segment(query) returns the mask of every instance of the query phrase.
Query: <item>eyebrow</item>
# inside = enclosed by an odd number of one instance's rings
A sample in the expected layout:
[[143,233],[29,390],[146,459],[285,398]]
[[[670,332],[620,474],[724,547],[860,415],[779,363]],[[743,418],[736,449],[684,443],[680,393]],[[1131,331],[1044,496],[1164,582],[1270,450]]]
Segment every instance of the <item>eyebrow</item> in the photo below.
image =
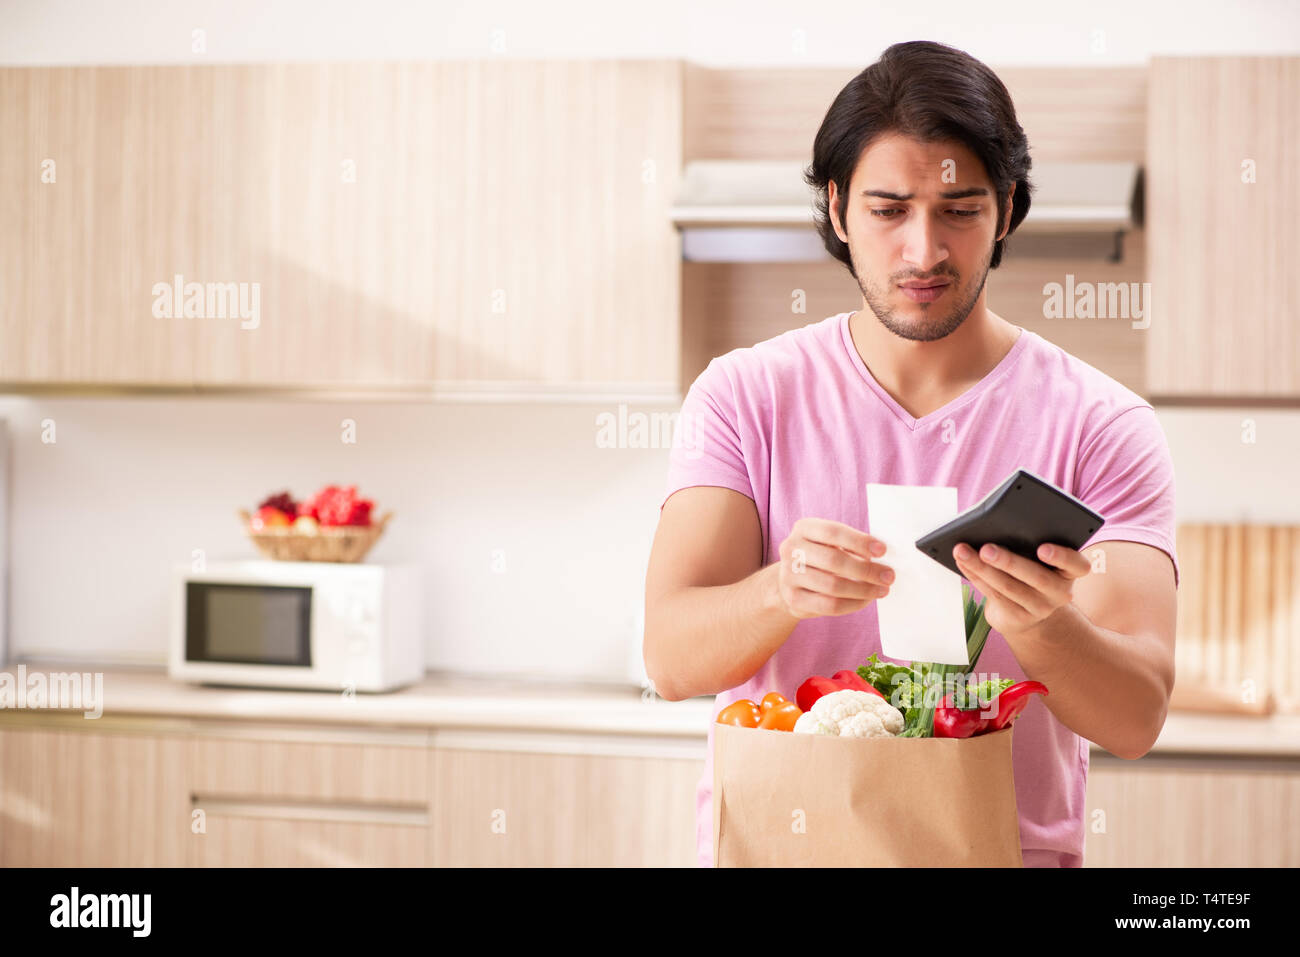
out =
[[[946,192],[940,194],[940,198],[946,200],[953,200],[977,196],[988,196],[990,191],[981,187],[973,187],[965,189]],[[882,190],[863,190],[861,196],[877,197],[897,201],[906,201],[912,199],[915,195],[914,193],[900,194]]]

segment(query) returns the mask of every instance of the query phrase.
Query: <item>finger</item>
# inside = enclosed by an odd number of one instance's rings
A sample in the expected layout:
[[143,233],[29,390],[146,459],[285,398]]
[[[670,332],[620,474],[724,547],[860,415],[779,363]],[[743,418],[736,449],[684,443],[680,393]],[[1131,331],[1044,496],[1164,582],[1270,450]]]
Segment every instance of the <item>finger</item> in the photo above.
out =
[[796,587],[793,591],[791,604],[794,609],[815,616],[841,615],[861,610],[869,605],[870,599],[845,598],[832,596],[802,588]]
[[796,521],[796,526],[805,538],[822,544],[839,547],[863,558],[879,557],[884,554],[885,544],[878,539],[847,524],[832,520],[813,518],[803,518]]
[[955,559],[964,577],[975,586],[981,594],[990,599],[996,599],[1008,605],[1013,614],[1021,615],[1027,620],[1032,617],[1026,608],[1004,592],[987,578],[984,571],[987,567],[976,568],[969,561],[959,558]]
[[791,572],[791,584],[797,587],[835,597],[859,600],[870,600],[880,596],[882,590],[887,592],[887,586],[843,578],[813,567],[805,567],[803,572]]
[[978,560],[1026,584],[1036,592],[1059,604],[1071,599],[1071,582],[1057,570],[1045,567],[1038,562],[992,544],[986,544],[978,551]]
[[1092,567],[1090,559],[1077,550],[1067,548],[1063,546],[1044,543],[1037,550],[1038,557],[1049,564],[1061,569],[1062,574],[1071,579],[1076,579],[1091,573]]
[[841,548],[819,544],[815,542],[806,542],[792,551],[792,557],[797,551],[802,550],[805,566],[814,567],[846,579],[885,585],[892,583],[894,575],[893,570],[886,565],[864,559]]
[[1034,588],[976,557],[966,559],[957,559],[959,567],[974,581],[981,583],[981,590],[988,594],[988,589],[1001,598],[1011,603],[1034,619],[1040,619],[1050,612],[1051,608],[1046,598]]

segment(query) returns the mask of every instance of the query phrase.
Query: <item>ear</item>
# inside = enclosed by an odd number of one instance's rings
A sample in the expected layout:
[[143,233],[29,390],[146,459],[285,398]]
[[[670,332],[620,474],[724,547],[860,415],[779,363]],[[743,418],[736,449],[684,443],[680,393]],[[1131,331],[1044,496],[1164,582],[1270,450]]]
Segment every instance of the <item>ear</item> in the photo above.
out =
[[835,183],[832,179],[828,185],[828,213],[832,227],[839,239],[847,245],[848,239],[845,233],[841,231],[839,209],[840,197]]
[[1017,184],[1013,182],[1007,197],[1003,220],[1003,229],[1000,235],[996,237],[996,240],[1001,240],[1005,238],[1009,230],[1012,211],[1014,207],[1013,200]]

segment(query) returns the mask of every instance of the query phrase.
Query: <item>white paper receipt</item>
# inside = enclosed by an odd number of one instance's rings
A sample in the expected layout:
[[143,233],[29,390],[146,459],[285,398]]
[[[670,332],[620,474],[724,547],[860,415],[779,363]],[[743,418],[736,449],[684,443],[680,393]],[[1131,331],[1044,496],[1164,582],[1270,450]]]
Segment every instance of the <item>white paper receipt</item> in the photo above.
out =
[[895,660],[958,664],[968,663],[960,577],[922,553],[914,544],[925,533],[958,516],[958,496],[956,487],[891,485],[867,483],[868,533],[884,542],[888,551],[876,560],[894,569],[895,579],[887,596],[877,601],[882,654]]

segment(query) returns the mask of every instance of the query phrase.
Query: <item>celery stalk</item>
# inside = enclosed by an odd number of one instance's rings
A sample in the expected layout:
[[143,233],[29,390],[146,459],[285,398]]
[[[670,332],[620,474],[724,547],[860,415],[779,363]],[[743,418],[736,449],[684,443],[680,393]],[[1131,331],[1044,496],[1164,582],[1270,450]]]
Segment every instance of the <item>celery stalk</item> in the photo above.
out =
[[[914,662],[911,667],[918,677],[923,689],[929,689],[928,681],[946,686],[948,677],[968,674],[975,668],[991,628],[983,615],[987,597],[975,605],[969,586],[962,582],[965,626],[967,637],[968,661],[967,665],[949,665],[924,662]],[[933,731],[934,705],[920,707],[913,714],[899,737],[932,737]]]

